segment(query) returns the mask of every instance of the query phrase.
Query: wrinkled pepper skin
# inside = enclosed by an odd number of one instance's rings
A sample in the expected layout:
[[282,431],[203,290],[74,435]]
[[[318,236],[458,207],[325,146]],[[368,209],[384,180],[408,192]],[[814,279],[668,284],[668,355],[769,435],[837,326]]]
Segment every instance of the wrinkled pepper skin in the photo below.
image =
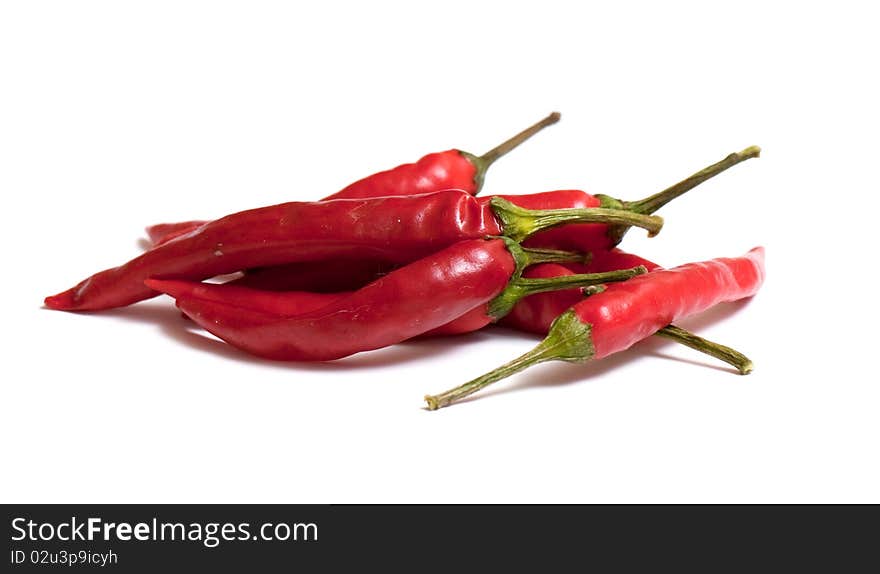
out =
[[[357,259],[343,262],[328,261],[297,263],[250,270],[234,282],[238,285],[267,290],[332,292],[349,290],[357,288],[397,267],[393,262],[374,259]],[[608,227],[603,224],[572,224],[541,232],[526,240],[522,245],[529,247],[551,248],[585,253],[607,249],[610,245]],[[558,190],[524,195],[500,195],[521,208],[534,209],[591,208],[599,207],[601,202],[595,196],[580,190]],[[154,225],[146,229],[148,234],[156,246],[204,225],[207,221],[186,222]],[[476,198],[481,205],[487,206],[492,196]],[[162,236],[163,229],[168,232],[170,236]]]
[[764,279],[764,248],[756,247],[740,258],[719,258],[703,262],[691,263],[668,269],[660,269],[624,282],[608,284],[603,292],[587,298],[571,307],[580,323],[590,325],[594,360],[619,352],[652,335],[662,328],[678,320],[708,309],[717,304],[750,297],[758,291]]
[[239,212],[210,222],[144,253],[125,264],[95,274],[67,291],[46,298],[45,305],[52,309],[78,311],[106,309],[130,304],[159,294],[143,283],[148,278],[182,279],[199,280],[244,269],[297,262],[347,258],[373,258],[394,263],[408,263],[463,240],[501,234],[500,225],[489,206],[481,204],[472,196],[462,191],[447,191],[427,195],[338,200],[315,202],[293,202]]
[[[240,306],[192,297],[177,298],[178,307],[200,326],[230,344],[249,353],[268,359],[290,361],[319,361],[337,359],[359,352],[381,348],[417,336],[447,323],[488,302],[504,290],[516,269],[515,262],[503,239],[463,241],[403,267],[352,293],[344,295],[317,310],[288,317],[261,311],[243,311]],[[152,288],[180,294],[180,285],[173,281],[147,280]]]
[[[565,250],[575,250],[584,244],[593,247],[606,244],[605,233],[607,227],[600,224],[574,224],[566,226],[564,230],[554,229],[543,231],[526,241],[526,246],[558,248],[554,245],[566,245]],[[579,190],[556,190],[522,195],[499,195],[520,207],[534,209],[589,208],[601,206],[601,201],[589,193]],[[182,222],[156,224],[145,228],[153,248],[209,223],[208,220],[195,220]],[[477,199],[482,204],[487,204],[493,196],[483,196]],[[421,194],[452,190],[456,187],[450,187],[419,193]],[[568,235],[580,236],[572,239]],[[584,233],[588,229],[593,233]],[[366,195],[362,197],[379,197]]]

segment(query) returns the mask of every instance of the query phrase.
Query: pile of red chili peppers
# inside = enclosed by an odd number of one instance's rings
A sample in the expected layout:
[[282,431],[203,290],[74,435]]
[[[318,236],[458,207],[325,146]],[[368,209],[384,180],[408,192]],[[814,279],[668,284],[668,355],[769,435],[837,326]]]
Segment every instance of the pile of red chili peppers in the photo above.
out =
[[[322,362],[388,346],[416,337],[468,333],[495,323],[546,336],[533,350],[487,374],[445,392],[424,397],[431,411],[452,403],[533,364],[553,360],[582,362],[603,358],[656,334],[726,361],[744,375],[752,370],[751,361],[734,349],[703,339],[674,325],[676,321],[721,303],[755,295],[764,277],[763,248],[757,247],[738,258],[721,258],[667,269],[616,247],[631,227],[639,227],[656,236],[664,222],[654,213],[669,201],[742,161],[760,155],[757,146],[732,154],[662,191],[636,202],[571,189],[523,195],[476,197],[492,163],[561,117],[555,112],[480,157],[456,149],[427,155],[416,162],[368,176],[319,201],[286,203],[235,213],[215,220],[157,224],[147,228],[152,247],[125,264],[96,273],[70,289],[44,299],[47,308],[70,311],[95,311],[128,305],[164,293],[172,296],[186,317],[229,344],[251,354],[275,360]],[[203,281],[233,272],[237,278],[221,283]]]

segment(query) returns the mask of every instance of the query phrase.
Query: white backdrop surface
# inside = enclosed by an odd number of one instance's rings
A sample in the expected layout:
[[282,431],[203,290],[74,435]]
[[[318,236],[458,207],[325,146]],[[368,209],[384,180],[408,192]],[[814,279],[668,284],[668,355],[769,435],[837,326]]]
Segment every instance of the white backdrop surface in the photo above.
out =
[[[878,134],[877,34],[868,3],[542,2],[320,2],[174,2],[7,2],[0,7],[0,182],[4,200],[4,370],[0,416],[4,469],[0,481],[3,502],[880,502],[878,387],[874,364],[877,317],[875,278]],[[497,385],[477,399],[434,413],[423,410],[421,396],[467,380],[531,348],[536,339],[497,327],[457,339],[418,341],[329,363],[298,366],[252,359],[186,326],[168,297],[105,313],[73,314],[41,309],[42,298],[139,254],[146,224],[217,216],[252,207],[322,197],[365,175],[453,147],[480,153],[554,109],[563,120],[497,163],[488,174],[484,193],[524,193],[571,187],[635,200],[735,151],[756,143],[765,151],[662,209],[667,226],[656,239],[632,232],[622,246],[668,265],[741,253],[758,244],[767,248],[768,281],[757,297],[681,323],[749,354],[757,367],[744,378],[690,350],[655,340],[593,365],[544,364]]]

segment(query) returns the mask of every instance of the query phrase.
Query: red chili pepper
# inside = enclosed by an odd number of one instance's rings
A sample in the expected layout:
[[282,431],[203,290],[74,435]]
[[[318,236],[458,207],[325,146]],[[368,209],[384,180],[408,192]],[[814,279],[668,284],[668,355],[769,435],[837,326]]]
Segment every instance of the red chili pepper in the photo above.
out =
[[756,293],[764,279],[764,249],[759,247],[738,258],[722,258],[655,271],[624,282],[611,284],[602,292],[577,303],[555,320],[546,338],[531,351],[495,370],[456,388],[434,396],[425,396],[429,409],[434,410],[459,400],[497,381],[538,363],[553,360],[583,362],[599,359],[626,349],[677,320],[707,309],[716,304],[748,297]]
[[342,190],[324,199],[377,197],[391,195],[414,195],[433,192],[446,189],[460,189],[474,195],[480,191],[487,170],[495,161],[546,127],[558,122],[561,116],[558,112],[553,112],[545,118],[481,156],[477,156],[457,149],[426,155],[415,163],[401,165],[393,169],[377,173],[353,183]]
[[[519,330],[546,335],[555,319],[568,309],[584,299],[586,289],[568,289],[531,295],[518,302],[507,316],[502,318],[501,323]],[[585,264],[577,263],[543,263],[529,267],[523,273],[524,278],[551,278],[570,275],[608,272],[638,266],[645,267],[650,272],[661,268],[659,265],[636,255],[615,249],[605,252],[597,252],[590,262]],[[749,374],[752,369],[752,362],[748,357],[733,348],[705,339],[675,325],[668,325],[654,334],[681,344],[730,364],[741,374]]]
[[599,209],[524,211],[500,198],[493,198],[488,205],[482,205],[472,196],[459,190],[416,196],[405,196],[313,202],[293,202],[241,212],[213,221],[145,253],[123,265],[97,273],[70,289],[45,300],[46,307],[63,310],[98,310],[126,305],[157,295],[143,283],[148,278],[170,278],[199,280],[248,268],[306,261],[359,257],[406,264],[465,239],[502,235],[518,241],[543,229],[572,222],[602,222],[614,225],[636,225],[646,228],[653,236],[662,226],[662,218],[611,209]]
[[300,293],[262,293],[246,288],[163,280],[146,280],[150,287],[174,295],[180,309],[202,327],[236,347],[262,357],[279,360],[315,361],[336,359],[358,352],[384,347],[430,331],[478,309],[487,323],[507,312],[518,299],[531,293],[566,285],[585,285],[625,279],[645,272],[644,268],[618,271],[607,274],[581,275],[540,282],[521,280],[518,274],[524,266],[536,261],[571,259],[572,253],[527,252],[509,239],[480,240],[460,242],[399,269],[353,293],[320,296],[330,303],[316,309],[303,311],[312,301],[303,304]]

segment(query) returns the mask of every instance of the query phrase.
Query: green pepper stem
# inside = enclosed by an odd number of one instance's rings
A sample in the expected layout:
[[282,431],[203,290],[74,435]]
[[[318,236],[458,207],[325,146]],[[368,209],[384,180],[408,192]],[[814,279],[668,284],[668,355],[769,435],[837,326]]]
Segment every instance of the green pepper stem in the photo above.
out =
[[585,362],[590,360],[594,354],[590,325],[580,321],[574,311],[568,310],[554,321],[546,338],[533,349],[510,362],[488,373],[455,388],[436,395],[425,395],[428,410],[436,410],[458,401],[496,382],[532,366],[546,361],[559,360],[571,362]]
[[720,161],[705,168],[693,174],[687,178],[664,190],[641,200],[624,202],[625,209],[644,214],[652,214],[671,201],[698,185],[740,163],[748,159],[760,157],[761,148],[757,146],[751,146],[739,152],[732,153]]
[[537,133],[547,127],[556,123],[560,120],[561,116],[559,112],[553,112],[543,119],[522,131],[480,156],[476,156],[467,152],[459,152],[473,164],[476,169],[474,180],[476,187],[475,194],[481,190],[486,172],[491,165],[498,159],[523,143]]
[[[492,384],[534,365],[548,361],[559,360],[570,362],[588,362],[595,354],[592,338],[592,325],[580,321],[574,311],[569,309],[557,318],[551,326],[547,337],[534,348],[510,362],[464,384],[436,395],[425,395],[428,410],[436,410],[458,401]],[[669,325],[659,330],[656,334],[712,356],[733,365],[742,374],[749,374],[752,369],[752,363],[748,358],[731,348],[707,340],[674,325]]]
[[533,210],[524,209],[496,195],[489,202],[493,211],[502,223],[502,234],[516,241],[520,241],[540,231],[561,225],[576,223],[601,223],[611,225],[636,226],[646,229],[653,238],[663,227],[663,219],[653,215],[646,215],[620,209],[598,208],[584,208]]
[[666,338],[716,358],[733,366],[742,375],[749,374],[753,369],[753,362],[746,356],[732,348],[705,339],[674,325],[669,325],[655,333],[659,336]]
[[524,267],[541,263],[568,262],[575,262],[584,264],[588,264],[592,259],[592,254],[577,252],[559,250],[540,248],[522,248],[524,260]]
[[492,319],[496,320],[508,314],[516,303],[525,297],[539,293],[600,285],[611,282],[625,281],[633,277],[647,273],[647,269],[644,265],[632,268],[599,273],[581,274],[543,278],[525,278],[514,276],[503,291],[489,303],[488,314]]
[[[739,152],[732,153],[717,163],[708,166],[666,189],[643,199],[634,201],[623,201],[600,193],[596,197],[600,199],[602,207],[622,209],[636,213],[645,214],[652,214],[671,201],[711,178],[748,159],[760,157],[761,148],[757,146],[751,146]],[[629,226],[621,225],[608,230],[614,246],[619,244],[625,234],[629,230]]]
[[560,112],[553,112],[541,120],[498,145],[479,157],[480,162],[487,168],[499,158],[506,154],[545,128],[556,123],[560,120],[561,116]]

